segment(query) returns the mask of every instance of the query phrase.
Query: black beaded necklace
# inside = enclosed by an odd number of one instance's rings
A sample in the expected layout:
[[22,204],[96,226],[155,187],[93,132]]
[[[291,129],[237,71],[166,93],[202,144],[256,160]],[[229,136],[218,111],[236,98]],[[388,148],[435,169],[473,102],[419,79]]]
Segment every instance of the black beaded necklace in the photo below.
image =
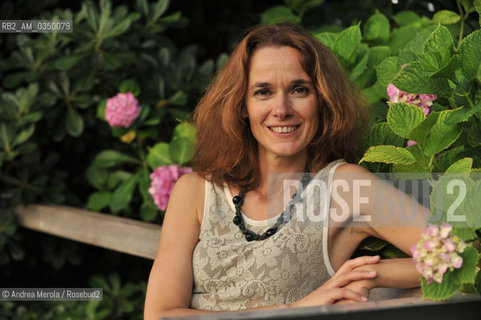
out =
[[260,235],[252,231],[247,229],[241,212],[241,208],[244,198],[244,192],[240,191],[238,195],[234,196],[232,200],[234,204],[235,210],[235,216],[233,219],[233,223],[238,226],[241,231],[244,235],[247,241],[259,241],[264,240],[270,237],[276,233],[280,228],[284,224],[288,222],[291,218],[293,209],[295,208],[295,204],[300,200],[303,186],[307,186],[311,179],[308,166],[301,180],[298,188],[292,197],[288,204],[286,208],[278,218],[275,224],[270,228]]

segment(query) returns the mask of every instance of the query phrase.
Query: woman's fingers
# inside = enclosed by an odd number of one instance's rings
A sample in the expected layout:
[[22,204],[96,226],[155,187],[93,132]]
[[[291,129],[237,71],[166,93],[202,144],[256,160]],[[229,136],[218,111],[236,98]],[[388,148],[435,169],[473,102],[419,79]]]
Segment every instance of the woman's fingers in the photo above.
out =
[[327,302],[331,304],[336,302],[337,300],[341,300],[345,299],[354,301],[359,302],[365,302],[369,299],[361,294],[346,288],[339,288],[337,289],[333,289],[329,297],[330,301],[329,302]]
[[351,271],[358,267],[368,264],[374,264],[379,262],[380,260],[380,256],[376,255],[378,256],[364,256],[349,260],[348,260],[340,267],[336,273],[336,275],[341,274],[348,271]]
[[354,281],[363,280],[367,280],[376,278],[377,274],[377,271],[358,270],[356,271],[347,272],[343,274],[332,280],[333,281],[329,284],[333,287],[343,287]]

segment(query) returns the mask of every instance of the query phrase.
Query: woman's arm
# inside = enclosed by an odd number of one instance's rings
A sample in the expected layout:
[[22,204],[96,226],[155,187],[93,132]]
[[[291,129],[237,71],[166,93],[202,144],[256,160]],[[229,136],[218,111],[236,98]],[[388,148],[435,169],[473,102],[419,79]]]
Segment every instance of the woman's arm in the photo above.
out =
[[192,264],[192,253],[198,240],[200,229],[199,210],[203,209],[204,195],[204,180],[196,174],[188,174],[181,177],[173,188],[165,215],[158,249],[149,278],[145,303],[144,316],[145,320],[156,319],[162,316],[182,314],[186,314],[186,310],[177,314],[174,310],[189,308],[193,285]]
[[[349,205],[349,218],[347,222],[333,223],[341,235],[336,239],[343,243],[348,239],[353,241],[347,247],[346,252],[339,252],[342,243],[331,244],[335,252],[345,257],[351,255],[362,240],[370,236],[385,240],[411,256],[409,247],[418,242],[430,213],[429,209],[414,201],[403,192],[376,177],[360,166],[351,164],[340,166],[334,178],[348,181],[350,187],[349,191],[343,192],[342,197]],[[420,286],[420,277],[411,258],[381,260],[379,264],[361,266],[357,270],[372,270],[377,272],[377,278],[370,280],[364,280],[350,283],[347,287],[364,295],[369,294],[369,290],[376,287],[407,288]],[[358,180],[357,184],[364,186],[356,191],[354,180]],[[340,210],[341,206],[334,204],[330,206]]]
[[[193,251],[198,240],[203,213],[204,197],[204,180],[195,174],[189,174],[181,177],[175,186],[171,194],[164,221],[158,249],[149,278],[145,303],[144,318],[148,320],[156,320],[161,317],[203,313],[208,311],[189,309],[193,285],[192,257]],[[356,259],[347,261],[339,270],[333,278],[309,295],[298,301],[288,305],[281,305],[253,308],[247,310],[277,309],[333,303],[340,299],[349,299],[355,301],[364,301],[362,294],[344,288],[349,282],[374,278],[377,274],[367,271],[354,269],[367,264],[373,264],[378,262],[378,257],[361,257]]]

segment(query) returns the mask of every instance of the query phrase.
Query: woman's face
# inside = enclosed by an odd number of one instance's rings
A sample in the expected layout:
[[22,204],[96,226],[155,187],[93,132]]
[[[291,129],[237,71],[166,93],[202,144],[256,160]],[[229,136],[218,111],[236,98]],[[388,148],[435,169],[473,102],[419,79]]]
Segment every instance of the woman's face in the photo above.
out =
[[259,153],[265,152],[267,156],[282,157],[294,157],[307,152],[307,146],[311,141],[318,130],[319,122],[319,116],[317,95],[311,78],[304,70],[301,65],[301,53],[292,47],[284,46],[282,47],[267,47],[259,49],[252,54],[249,70],[248,88],[246,102],[248,116],[252,133],[258,142]]

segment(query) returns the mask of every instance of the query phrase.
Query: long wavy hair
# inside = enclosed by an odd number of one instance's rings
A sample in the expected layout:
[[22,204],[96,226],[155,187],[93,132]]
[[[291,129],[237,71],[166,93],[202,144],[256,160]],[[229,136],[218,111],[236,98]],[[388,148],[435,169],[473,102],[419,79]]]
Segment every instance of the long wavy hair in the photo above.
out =
[[226,183],[245,191],[253,189],[258,186],[260,179],[257,143],[251,131],[248,118],[243,117],[247,112],[245,103],[248,83],[250,60],[255,51],[261,48],[287,46],[297,49],[301,54],[301,64],[304,70],[310,77],[316,90],[319,107],[319,128],[313,140],[308,147],[311,169],[314,173],[325,166],[327,162],[342,158],[353,162],[361,148],[362,140],[367,130],[368,111],[365,101],[357,88],[353,85],[348,76],[332,52],[300,26],[284,23],[272,26],[257,26],[244,37],[235,49],[223,68],[211,82],[194,112],[193,121],[198,131],[198,137],[193,165],[194,170],[206,179],[220,186]]

